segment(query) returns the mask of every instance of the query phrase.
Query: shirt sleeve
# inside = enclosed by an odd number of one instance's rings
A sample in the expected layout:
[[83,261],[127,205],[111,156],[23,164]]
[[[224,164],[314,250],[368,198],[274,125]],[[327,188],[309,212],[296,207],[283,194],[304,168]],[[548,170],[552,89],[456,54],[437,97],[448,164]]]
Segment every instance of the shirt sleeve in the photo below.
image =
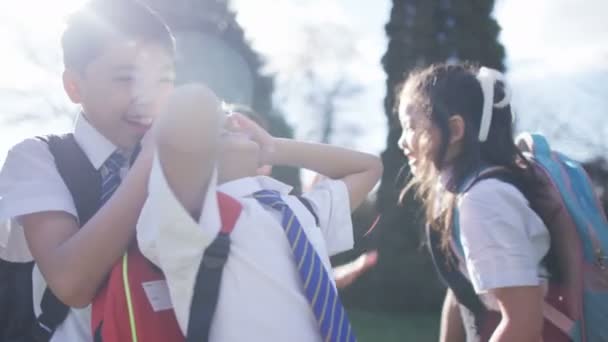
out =
[[344,182],[340,180],[325,179],[316,184],[312,189],[303,195],[311,204],[319,220],[319,225],[325,239],[329,255],[334,255],[338,253],[352,249],[354,245],[353,227],[352,223],[349,194],[346,186]]
[[527,218],[531,210],[526,199],[521,192],[511,185],[497,180],[490,179],[479,182],[459,201],[459,219],[460,233],[466,261],[466,266],[472,283],[477,293],[484,293],[491,289],[518,286],[532,286],[540,284],[539,275],[539,267],[542,253],[538,253],[529,232]]
[[192,297],[196,275],[205,250],[220,230],[219,208],[216,195],[216,171],[212,176],[202,208],[200,220],[196,222],[178,200],[167,182],[161,166],[160,160],[155,155],[151,171],[149,183],[149,193],[139,218],[137,226],[137,238],[139,247],[143,255],[153,263],[163,270],[178,323],[184,332],[187,326],[190,302]]
[[11,255],[29,255],[29,251],[17,251],[26,248],[23,230],[18,221],[20,216],[45,211],[63,211],[77,217],[75,205],[68,189],[56,168],[54,159],[45,142],[38,139],[32,138],[15,145],[8,153],[0,173],[0,222],[4,222],[4,227],[0,231],[0,245],[5,248],[2,254]]

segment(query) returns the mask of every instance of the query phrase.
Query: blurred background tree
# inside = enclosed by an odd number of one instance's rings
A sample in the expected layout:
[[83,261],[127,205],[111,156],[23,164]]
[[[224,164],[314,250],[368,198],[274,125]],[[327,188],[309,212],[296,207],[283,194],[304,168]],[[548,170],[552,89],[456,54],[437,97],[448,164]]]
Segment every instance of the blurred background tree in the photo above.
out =
[[[262,62],[260,57],[251,47],[245,36],[242,28],[235,19],[235,14],[229,7],[229,0],[144,0],[165,19],[176,37],[177,55],[177,84],[197,81],[206,83],[226,102],[249,106],[269,123],[271,134],[282,137],[293,137],[293,131],[279,111],[273,106],[272,99],[274,88],[273,77],[261,74]],[[273,176],[297,188],[300,187],[299,169],[276,166],[273,170]]]

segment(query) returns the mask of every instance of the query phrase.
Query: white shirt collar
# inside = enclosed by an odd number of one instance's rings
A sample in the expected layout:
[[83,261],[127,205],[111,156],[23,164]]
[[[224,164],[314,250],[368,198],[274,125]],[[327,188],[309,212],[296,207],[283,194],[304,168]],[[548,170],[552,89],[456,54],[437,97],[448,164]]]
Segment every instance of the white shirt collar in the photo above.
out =
[[90,124],[84,115],[80,113],[77,118],[75,123],[74,134],[75,139],[86,155],[94,168],[98,170],[112,153],[117,150],[117,147],[105,137],[96,129]]
[[248,196],[260,190],[274,190],[279,192],[280,194],[285,195],[289,194],[293,188],[292,187],[273,178],[265,176],[257,176],[251,177],[242,178],[224,183],[218,186],[217,190],[238,198]]

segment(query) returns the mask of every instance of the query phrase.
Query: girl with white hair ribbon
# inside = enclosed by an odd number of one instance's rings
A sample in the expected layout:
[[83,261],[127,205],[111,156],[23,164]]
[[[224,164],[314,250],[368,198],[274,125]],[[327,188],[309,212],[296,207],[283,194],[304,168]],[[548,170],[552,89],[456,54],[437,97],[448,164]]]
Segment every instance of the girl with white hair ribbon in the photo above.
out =
[[[442,314],[441,341],[476,341],[541,341],[543,326],[542,299],[547,272],[542,262],[550,246],[549,233],[544,223],[530,207],[521,189],[533,191],[536,177],[513,141],[513,118],[510,106],[511,94],[503,74],[493,69],[460,64],[454,65],[440,64],[412,73],[399,92],[398,113],[403,132],[398,144],[407,158],[412,175],[412,181],[402,192],[415,187],[426,208],[428,240],[437,268],[449,287]],[[480,172],[492,169],[508,170],[509,180],[498,177],[478,178]],[[498,317],[493,323],[491,317]]]

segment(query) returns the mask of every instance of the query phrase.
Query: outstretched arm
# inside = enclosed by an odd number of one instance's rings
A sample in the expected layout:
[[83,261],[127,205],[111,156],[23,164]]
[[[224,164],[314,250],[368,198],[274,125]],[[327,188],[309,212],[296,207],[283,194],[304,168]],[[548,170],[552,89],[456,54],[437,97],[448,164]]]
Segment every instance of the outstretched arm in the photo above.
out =
[[382,163],[378,157],[370,154],[330,145],[304,142],[281,138],[274,138],[250,119],[242,115],[233,114],[230,120],[235,120],[242,129],[247,131],[261,146],[263,151],[261,165],[283,165],[304,168],[314,171],[333,179],[340,179],[345,183],[349,193],[351,211],[357,208],[363,201],[378,181],[382,173]]

